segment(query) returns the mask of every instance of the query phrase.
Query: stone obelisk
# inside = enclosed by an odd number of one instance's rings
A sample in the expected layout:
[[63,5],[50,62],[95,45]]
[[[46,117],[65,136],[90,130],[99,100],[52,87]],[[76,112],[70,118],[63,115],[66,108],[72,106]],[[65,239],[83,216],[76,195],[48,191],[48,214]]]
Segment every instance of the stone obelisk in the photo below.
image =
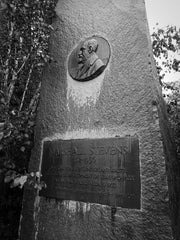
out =
[[161,121],[165,112],[152,52],[145,9],[144,0],[59,0],[56,7],[57,18],[53,24],[53,30],[50,42],[50,51],[54,60],[46,68],[43,75],[41,94],[36,126],[35,143],[30,162],[29,171],[36,171],[41,170],[48,187],[41,193],[29,188],[25,189],[20,228],[20,240],[26,240],[103,240],[107,239],[136,240],[168,240],[172,239],[168,207],[168,191],[165,164],[166,155],[163,146],[163,128],[166,128],[165,123]]

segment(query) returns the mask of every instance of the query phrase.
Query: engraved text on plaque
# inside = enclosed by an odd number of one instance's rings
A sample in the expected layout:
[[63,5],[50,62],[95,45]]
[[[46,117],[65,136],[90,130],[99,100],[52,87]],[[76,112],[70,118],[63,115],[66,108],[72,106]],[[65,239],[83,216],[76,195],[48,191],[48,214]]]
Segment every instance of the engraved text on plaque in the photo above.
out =
[[39,195],[62,200],[72,200],[81,201],[128,208],[140,208],[140,177],[139,154],[139,143],[137,137],[131,137],[127,137],[119,138],[120,137],[101,139],[81,139],[61,140],[45,141],[43,146],[42,167],[42,180],[46,182],[47,188],[42,190]]

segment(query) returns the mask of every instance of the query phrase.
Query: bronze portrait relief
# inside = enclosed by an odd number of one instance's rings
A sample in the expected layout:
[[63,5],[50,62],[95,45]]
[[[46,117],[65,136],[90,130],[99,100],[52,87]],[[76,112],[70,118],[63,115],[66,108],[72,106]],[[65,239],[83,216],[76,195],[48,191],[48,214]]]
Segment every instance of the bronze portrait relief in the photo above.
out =
[[110,46],[107,40],[99,36],[93,36],[89,38],[88,38],[83,41],[81,41],[77,47],[73,50],[69,57],[68,64],[68,71],[70,75],[74,80],[81,81],[88,81],[93,79],[99,76],[105,69],[109,61],[110,55]]

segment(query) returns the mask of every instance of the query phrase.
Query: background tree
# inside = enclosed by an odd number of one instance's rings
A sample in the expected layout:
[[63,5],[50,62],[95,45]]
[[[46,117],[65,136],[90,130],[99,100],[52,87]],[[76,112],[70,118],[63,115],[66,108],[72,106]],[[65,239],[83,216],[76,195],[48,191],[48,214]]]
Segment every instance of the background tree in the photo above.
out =
[[152,45],[154,57],[156,61],[157,70],[159,75],[159,80],[163,90],[163,95],[167,104],[168,116],[175,134],[175,140],[177,147],[177,152],[179,160],[180,158],[180,75],[178,80],[171,83],[171,79],[167,82],[163,81],[166,74],[167,73],[180,72],[180,29],[178,29],[174,26],[169,26],[165,29],[157,29],[152,35]]
[[167,73],[180,72],[180,29],[178,29],[174,26],[169,26],[165,29],[157,29],[152,35],[152,44],[153,52],[156,62],[157,69],[159,76],[159,80],[162,87],[164,93],[164,97],[167,105],[167,110],[168,116],[173,132],[176,145],[177,156],[177,160],[169,164],[168,168],[171,168],[171,171],[167,170],[168,175],[170,171],[172,176],[170,177],[172,181],[170,185],[170,195],[169,204],[171,213],[172,227],[174,238],[176,240],[180,239],[180,78],[175,82],[171,82],[171,78],[168,82],[164,82],[164,78]]
[[0,141],[0,213],[0,239],[17,239],[18,221],[21,208],[22,192],[19,188],[11,188],[17,186],[22,187],[26,181],[34,187],[38,187],[36,179],[39,174],[28,173],[27,168],[33,143],[34,127],[35,123],[36,111],[39,98],[39,92],[41,85],[41,76],[42,70],[45,64],[52,60],[48,51],[48,39],[52,28],[51,23],[55,14],[54,9],[56,2],[55,0],[0,0],[0,7],[0,63]]

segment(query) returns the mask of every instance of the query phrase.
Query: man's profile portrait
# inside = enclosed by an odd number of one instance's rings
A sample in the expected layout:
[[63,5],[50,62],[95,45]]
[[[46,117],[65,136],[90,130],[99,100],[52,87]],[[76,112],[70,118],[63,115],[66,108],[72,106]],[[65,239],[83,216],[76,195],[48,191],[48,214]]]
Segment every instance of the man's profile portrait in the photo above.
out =
[[110,51],[109,44],[105,42],[106,40],[102,38],[103,39],[94,36],[94,37],[88,39],[82,42],[81,43],[78,47],[71,55],[69,61],[69,67],[68,65],[70,75],[74,80],[83,81],[87,81],[95,78],[99,76],[104,70],[105,69],[109,59],[110,53]]
[[[93,39],[92,39],[85,41],[80,50],[78,57],[79,68],[77,72],[76,78],[79,79],[84,79],[90,77],[91,75],[96,73],[96,71],[103,71],[104,67],[105,69],[105,65],[103,62],[98,56],[96,53],[98,48],[98,45],[97,40]],[[101,69],[103,70],[100,70]]]

